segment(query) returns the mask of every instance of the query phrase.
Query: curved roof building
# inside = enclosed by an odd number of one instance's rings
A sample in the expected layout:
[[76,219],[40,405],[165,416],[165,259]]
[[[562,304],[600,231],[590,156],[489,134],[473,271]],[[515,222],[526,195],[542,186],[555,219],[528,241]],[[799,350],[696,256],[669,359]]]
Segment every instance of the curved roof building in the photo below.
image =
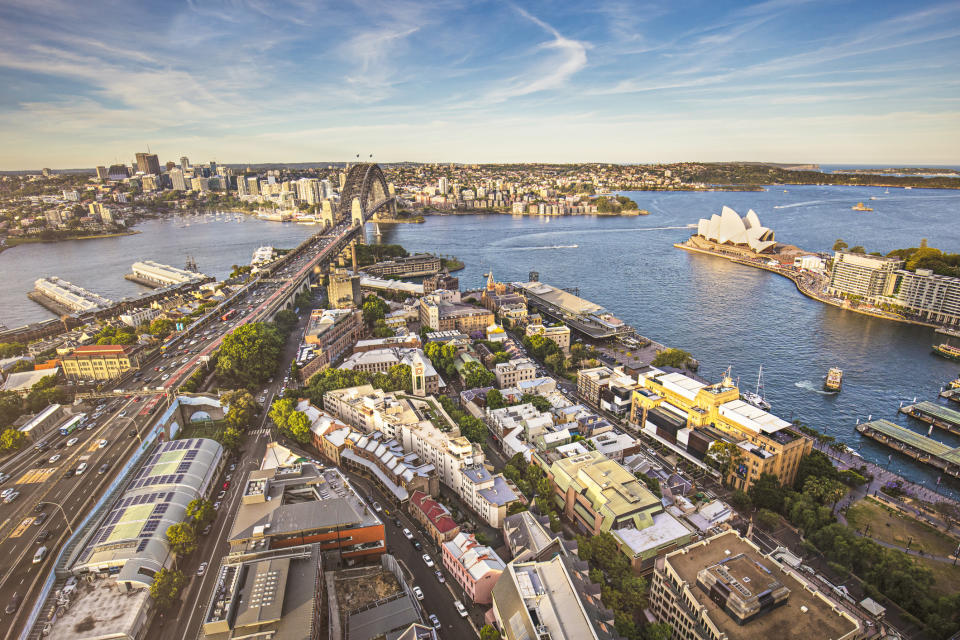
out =
[[117,579],[132,587],[149,587],[156,572],[172,563],[172,552],[165,536],[168,526],[184,521],[188,504],[193,500],[206,497],[223,455],[223,448],[216,441],[207,439],[185,439],[167,442],[160,445],[128,482],[124,490],[93,534],[71,570],[75,573],[90,572],[119,572]]
[[757,215],[752,209],[742,218],[731,208],[724,206],[720,215],[715,214],[709,219],[699,219],[697,233],[708,240],[721,244],[745,245],[757,253],[763,252],[776,244],[773,230],[762,226]]

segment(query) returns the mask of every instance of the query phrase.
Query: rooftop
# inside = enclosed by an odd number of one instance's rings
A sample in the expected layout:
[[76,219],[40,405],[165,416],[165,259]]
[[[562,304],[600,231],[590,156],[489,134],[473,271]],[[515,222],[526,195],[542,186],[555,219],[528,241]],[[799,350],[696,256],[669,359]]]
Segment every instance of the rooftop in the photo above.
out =
[[[835,640],[853,636],[859,626],[825,597],[791,571],[787,570],[775,561],[762,555],[757,548],[734,532],[726,532],[666,555],[665,561],[687,585],[699,605],[720,634],[728,637],[765,639],[774,638],[829,638]],[[743,613],[750,607],[750,603],[756,604],[752,618],[738,620],[727,611]],[[726,588],[714,587],[722,604],[714,600],[707,588],[716,583],[727,584]],[[774,607],[760,611],[760,602]],[[740,589],[732,586],[735,580]]]

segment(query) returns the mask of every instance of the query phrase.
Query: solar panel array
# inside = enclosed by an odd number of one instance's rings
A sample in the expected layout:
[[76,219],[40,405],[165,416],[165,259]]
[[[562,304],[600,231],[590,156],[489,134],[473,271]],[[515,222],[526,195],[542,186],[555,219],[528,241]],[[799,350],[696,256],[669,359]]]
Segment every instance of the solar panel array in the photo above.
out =
[[165,475],[139,479],[133,482],[128,488],[128,490],[133,490],[160,484],[181,483],[186,475],[183,473],[177,473],[175,474],[165,474]]

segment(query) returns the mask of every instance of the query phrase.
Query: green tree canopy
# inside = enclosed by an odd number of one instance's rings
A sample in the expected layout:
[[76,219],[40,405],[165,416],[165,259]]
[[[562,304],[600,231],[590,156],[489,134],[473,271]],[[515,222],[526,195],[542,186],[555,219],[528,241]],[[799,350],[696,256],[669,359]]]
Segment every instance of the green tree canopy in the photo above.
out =
[[477,388],[491,386],[495,383],[495,375],[478,362],[470,361],[464,365],[461,375],[464,381],[465,388]]
[[0,359],[4,359],[17,356],[23,355],[27,350],[26,346],[18,343],[0,343]]
[[0,451],[7,452],[16,450],[23,446],[26,441],[26,436],[18,429],[12,426],[5,429],[0,434]]
[[216,516],[216,512],[213,508],[213,506],[209,500],[197,498],[188,503],[186,513],[187,517],[191,519],[197,528],[202,528],[214,520]]
[[289,335],[296,326],[298,322],[298,317],[294,311],[289,309],[284,309],[277,313],[274,318],[273,321],[282,335]]
[[296,401],[291,398],[279,398],[274,400],[268,415],[269,417],[279,429],[283,430],[287,429],[290,416],[296,411]]
[[485,399],[487,408],[494,410],[506,407],[507,404],[501,392],[497,389],[491,389],[486,394]]
[[832,247],[832,250],[836,252],[839,251],[843,251],[848,248],[849,245],[843,240],[838,238]]
[[248,390],[244,389],[225,392],[220,398],[221,404],[228,407],[225,417],[226,422],[231,426],[239,430],[246,430],[252,422],[260,408],[253,396]]
[[693,359],[691,354],[681,349],[675,348],[670,348],[659,351],[650,364],[655,367],[666,366],[677,368],[682,368]]
[[166,537],[173,551],[179,556],[186,556],[193,552],[197,547],[197,535],[192,525],[188,522],[181,522],[168,527],[166,533]]
[[283,339],[275,325],[263,323],[252,323],[238,328],[224,338],[218,353],[217,364],[217,374],[221,377],[238,383],[243,386],[260,384],[270,378],[276,370],[282,353]]
[[773,474],[765,473],[759,476],[750,488],[748,493],[755,507],[768,509],[772,511],[780,511],[783,506],[784,498],[784,491],[780,484],[777,476]]
[[369,325],[374,325],[377,320],[383,320],[386,314],[389,310],[389,306],[384,300],[377,296],[371,295],[366,298],[363,304],[362,310],[364,322]]
[[178,570],[171,570],[164,568],[157,572],[150,587],[150,594],[160,609],[167,609],[175,602],[179,596],[180,592],[187,582],[186,578],[182,572]]
[[309,418],[304,412],[294,411],[290,416],[287,422],[286,428],[283,430],[293,439],[302,444],[310,443],[311,435],[310,427],[311,425]]

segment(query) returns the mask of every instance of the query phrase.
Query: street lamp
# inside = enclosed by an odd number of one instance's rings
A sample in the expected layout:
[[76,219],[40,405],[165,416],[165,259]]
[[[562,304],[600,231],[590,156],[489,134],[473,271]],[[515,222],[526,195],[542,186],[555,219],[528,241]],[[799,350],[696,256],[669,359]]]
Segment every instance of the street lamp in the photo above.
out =
[[62,506],[58,503],[50,501],[42,501],[38,504],[49,504],[59,508],[64,518],[68,528],[70,535],[72,536],[74,532],[70,524],[69,518],[68,518],[66,513]]

